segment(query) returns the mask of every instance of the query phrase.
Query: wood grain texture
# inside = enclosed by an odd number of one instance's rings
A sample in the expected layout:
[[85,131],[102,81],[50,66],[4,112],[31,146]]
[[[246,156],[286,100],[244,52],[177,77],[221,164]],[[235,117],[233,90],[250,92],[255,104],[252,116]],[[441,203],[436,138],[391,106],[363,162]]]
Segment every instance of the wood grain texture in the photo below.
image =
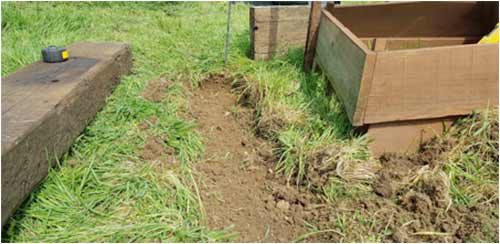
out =
[[253,12],[253,16],[257,22],[281,21],[288,20],[304,19],[308,19],[309,13],[309,6],[305,5],[275,5],[273,6],[251,6],[250,8]]
[[[323,9],[319,30],[315,57],[315,61],[320,67],[331,83],[335,91],[336,96],[341,100],[352,124],[358,125],[362,122],[360,114],[363,111],[358,111],[358,115],[355,115],[357,108],[359,94],[363,77],[363,73],[367,62],[367,55],[375,55],[375,53],[369,49],[346,28],[327,11]],[[363,99],[362,103],[366,102]]]
[[83,130],[105,103],[105,99],[119,82],[119,77],[131,71],[132,59],[130,45],[123,43],[102,43],[82,42],[68,46],[71,57],[67,62],[51,64],[39,62],[30,65],[7,77],[2,78],[2,162],[1,166],[2,182],[2,226],[39,182],[46,176],[51,165],[55,159],[61,157],[70,147],[73,141]]
[[367,109],[364,122],[368,124],[382,122],[444,117],[454,115],[462,115],[469,114],[472,110],[487,106],[498,106],[498,84],[499,80],[498,69],[498,44],[484,44],[482,45],[466,45],[416,49],[385,52],[378,52],[372,84],[368,99]]
[[375,156],[380,156],[384,153],[388,152],[393,153],[414,153],[419,149],[420,145],[435,136],[441,135],[458,117],[444,117],[446,118],[429,119],[408,121],[392,122],[368,125],[367,137],[374,141],[368,145]]
[[498,2],[489,2],[491,3],[466,1],[462,2],[403,2],[348,6],[336,6],[332,12],[333,15],[355,34],[360,38],[365,37],[452,37],[475,36],[482,36],[490,31],[498,21]]
[[254,59],[267,59],[276,54],[280,54],[287,51],[288,47],[304,47],[306,41],[309,18],[309,6],[252,6],[250,9],[250,19],[251,57]]
[[316,46],[319,24],[321,16],[321,2],[313,2],[310,10],[308,28],[305,50],[304,51],[304,71],[309,72],[312,68]]
[[384,38],[360,38],[363,43],[368,46],[372,46],[376,41],[381,41],[385,42],[384,48],[375,51],[386,51],[408,49],[415,49],[429,47],[449,46],[453,45],[470,44],[477,43],[482,37],[400,37]]
[[374,72],[376,61],[377,55],[374,53],[368,53],[366,56],[365,63],[363,67],[362,77],[360,82],[359,89],[358,97],[355,110],[352,121],[351,120],[352,125],[357,126],[362,126],[364,123],[364,119],[366,111],[368,104],[368,96],[371,89]]

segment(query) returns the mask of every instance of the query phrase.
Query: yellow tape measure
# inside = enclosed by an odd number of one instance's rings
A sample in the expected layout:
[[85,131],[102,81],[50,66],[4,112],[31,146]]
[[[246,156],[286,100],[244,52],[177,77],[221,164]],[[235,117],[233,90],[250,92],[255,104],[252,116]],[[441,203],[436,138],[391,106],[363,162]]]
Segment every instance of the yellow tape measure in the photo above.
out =
[[69,52],[64,47],[50,46],[49,47],[42,49],[42,58],[44,62],[51,63],[56,63],[65,61],[69,59]]
[[493,30],[488,34],[483,37],[478,43],[480,44],[491,43],[498,43],[499,41],[499,25],[497,22],[497,24]]

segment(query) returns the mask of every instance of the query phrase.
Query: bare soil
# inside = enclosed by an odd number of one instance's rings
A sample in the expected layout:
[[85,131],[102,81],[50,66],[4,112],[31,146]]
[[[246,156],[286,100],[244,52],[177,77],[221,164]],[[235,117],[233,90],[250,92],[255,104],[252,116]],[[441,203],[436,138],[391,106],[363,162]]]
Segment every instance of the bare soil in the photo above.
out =
[[171,82],[164,79],[157,79],[149,81],[145,89],[141,92],[141,96],[148,100],[152,102],[158,102],[162,101],[165,95],[165,91],[171,84]]
[[[368,180],[374,182],[360,194],[340,196],[333,203],[326,200],[321,188],[329,184],[332,177],[339,177],[337,170],[339,148],[330,147],[314,152],[313,161],[308,169],[309,186],[289,186],[284,178],[273,172],[277,159],[272,150],[274,142],[268,139],[275,129],[266,130],[256,116],[254,105],[258,102],[257,92],[241,91],[242,84],[232,84],[233,78],[223,74],[214,74],[203,80],[200,87],[192,90],[189,117],[196,120],[206,148],[204,158],[194,166],[199,175],[200,192],[209,227],[215,229],[230,229],[239,233],[235,241],[240,242],[290,242],[301,236],[301,241],[324,242],[366,241],[397,242],[465,242],[473,240],[498,239],[498,222],[494,217],[498,217],[498,199],[482,205],[469,207],[452,205],[449,179],[442,169],[442,154],[449,150],[453,141],[436,142],[414,155],[386,154],[379,159],[381,165],[376,167],[353,164],[374,173]],[[155,160],[158,155],[170,154],[158,146],[162,142],[155,138],[149,138],[141,157],[148,160]],[[146,129],[157,121],[154,117],[144,121],[140,128]],[[311,232],[311,225],[319,231]]]
[[216,229],[223,229],[233,226],[233,230],[240,233],[235,241],[244,242],[290,242],[299,235],[307,231],[303,223],[304,211],[311,202],[311,197],[308,193],[302,194],[296,189],[282,184],[280,179],[275,178],[273,156],[270,145],[266,141],[255,137],[251,126],[253,113],[250,108],[240,106],[235,95],[231,92],[231,79],[222,75],[213,75],[203,81],[200,88],[194,90],[191,102],[191,112],[198,125],[206,146],[205,159],[195,166],[202,176],[202,187],[201,194],[208,222],[209,227]]
[[163,141],[159,138],[151,137],[149,137],[141,153],[141,158],[147,160],[154,160],[158,159],[165,154],[165,149]]
[[[374,191],[382,197],[390,199],[395,205],[391,207],[401,216],[407,216],[414,221],[410,223],[402,223],[400,218],[390,227],[393,229],[392,240],[398,242],[466,242],[479,239],[490,239],[484,236],[486,228],[493,230],[498,230],[498,221],[491,221],[493,216],[498,215],[498,201],[493,201],[489,203],[469,207],[453,204],[450,194],[450,181],[447,175],[442,169],[444,162],[440,157],[442,153],[448,150],[451,142],[447,141],[439,144],[435,144],[415,155],[410,156],[392,155],[384,155],[381,159],[383,167],[378,173],[378,180],[373,186]],[[498,240],[498,232],[489,233]]]

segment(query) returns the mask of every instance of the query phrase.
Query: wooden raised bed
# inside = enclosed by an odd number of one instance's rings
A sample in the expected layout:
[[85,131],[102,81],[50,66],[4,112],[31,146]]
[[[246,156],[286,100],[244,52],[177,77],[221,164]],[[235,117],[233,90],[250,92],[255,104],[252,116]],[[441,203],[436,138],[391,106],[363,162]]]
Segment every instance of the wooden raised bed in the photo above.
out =
[[352,124],[356,126],[370,125],[381,128],[380,124],[391,123],[399,121],[415,121],[420,125],[425,120],[451,117],[468,114],[475,109],[488,106],[498,106],[498,44],[475,44],[483,36],[489,33],[498,22],[498,2],[407,2],[405,3],[390,3],[356,6],[341,6],[322,10],[315,52],[315,65],[320,68],[327,77],[343,105]]
[[306,41],[308,22],[309,24],[309,11],[310,7],[307,5],[275,5],[271,6],[250,6],[250,31],[251,59],[261,60],[270,59],[273,55],[283,53],[290,47],[304,47]]

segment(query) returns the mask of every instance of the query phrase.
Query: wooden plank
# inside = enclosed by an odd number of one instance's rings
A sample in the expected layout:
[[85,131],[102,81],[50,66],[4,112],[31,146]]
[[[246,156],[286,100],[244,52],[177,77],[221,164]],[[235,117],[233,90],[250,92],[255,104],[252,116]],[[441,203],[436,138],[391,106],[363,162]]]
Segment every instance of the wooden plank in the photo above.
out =
[[420,145],[435,136],[439,135],[455,121],[458,117],[447,117],[445,118],[431,119],[383,123],[369,125],[367,133],[368,138],[373,141],[368,145],[375,156],[379,156],[385,153],[414,153],[419,149]]
[[362,77],[360,83],[359,93],[357,101],[355,113],[354,112],[352,123],[355,126],[362,126],[363,124],[368,102],[369,93],[371,89],[374,72],[376,61],[377,55],[373,53],[368,53],[366,56],[365,63],[363,67]]
[[487,19],[483,16],[493,11],[498,12],[498,2],[486,3],[466,1],[460,2],[430,2],[407,2],[387,3],[363,5],[351,6],[336,6],[332,14],[350,30],[359,37],[444,37],[482,36],[490,31],[498,21],[498,17],[494,21],[494,16]]
[[253,15],[256,21],[266,22],[273,21],[294,20],[301,19],[308,20],[310,7],[307,5],[275,5],[273,6],[251,6],[250,8],[254,13]]
[[387,44],[387,39],[383,38],[378,38],[374,39],[374,45],[373,50],[377,52],[384,51],[386,50]]
[[328,1],[326,5],[326,7],[325,7],[328,12],[333,13],[335,6],[334,2],[332,1]]
[[250,26],[251,48],[251,56],[255,59],[266,59],[277,53],[284,53],[288,47],[301,47],[305,46],[307,33],[309,6],[254,6],[250,8]]
[[270,44],[262,43],[259,42],[255,44],[254,51],[255,49],[254,53],[284,53],[290,48],[296,47],[299,48],[303,46],[303,39],[288,39],[290,40],[279,42],[281,43],[274,43]]
[[314,59],[314,55],[316,47],[318,29],[321,16],[321,2],[312,2],[311,10],[310,11],[309,18],[308,31],[306,41],[306,45],[304,53],[304,69],[307,73],[311,70],[313,63]]
[[2,182],[2,226],[39,182],[47,175],[50,164],[47,157],[52,161],[66,153],[73,141],[93,118],[99,109],[104,105],[106,97],[110,94],[119,81],[119,77],[130,72],[132,64],[131,50],[129,45],[124,43],[99,43],[83,42],[74,44],[68,47],[71,58],[66,62],[52,64],[37,62],[28,66],[9,76],[2,79],[2,162],[1,166]]
[[272,22],[256,23],[254,26],[254,40],[257,44],[257,42],[273,43],[278,43],[281,41],[286,41],[290,39],[298,38],[302,39],[305,46],[305,41],[307,34],[307,21],[297,20],[291,21]]
[[[321,18],[321,22],[318,33],[318,37],[315,60],[323,71],[333,86],[336,95],[342,102],[349,118],[352,124],[357,125],[362,123],[361,115],[355,116],[361,84],[363,77],[364,67],[367,62],[367,55],[375,55],[375,53],[369,49],[346,28],[327,11],[323,9]],[[357,113],[363,114],[362,110]]]
[[372,84],[368,99],[367,110],[365,116],[365,123],[369,124],[382,122],[434,118],[468,114],[474,109],[489,106],[498,106],[498,88],[499,82],[498,65],[499,53],[497,44],[486,44],[478,45],[467,45],[417,49],[383,52],[378,52]]
[[372,42],[376,39],[378,40],[382,39],[385,40],[385,48],[379,51],[393,50],[412,49],[430,47],[449,46],[453,45],[470,44],[477,43],[481,37],[410,37],[405,38],[398,37],[394,38],[359,38],[365,43]]

